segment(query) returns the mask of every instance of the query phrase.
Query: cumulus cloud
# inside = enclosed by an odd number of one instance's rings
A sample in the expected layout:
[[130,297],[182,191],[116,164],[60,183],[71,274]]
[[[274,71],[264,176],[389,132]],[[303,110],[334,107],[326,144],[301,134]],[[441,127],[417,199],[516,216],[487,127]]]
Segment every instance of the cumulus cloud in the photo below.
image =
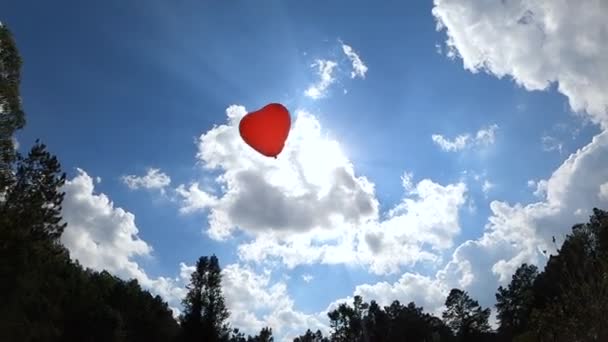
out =
[[504,1],[493,3],[487,3],[474,0],[435,0],[432,12],[437,22],[437,29],[446,31],[447,37],[446,45],[450,55],[462,59],[464,68],[473,72],[484,71],[501,78],[507,76],[512,77],[515,82],[529,90],[544,90],[555,82],[559,91],[568,97],[570,106],[574,111],[587,113],[594,122],[607,126],[608,120],[608,70],[605,66],[605,57],[608,53],[605,33],[608,29],[608,1],[585,0],[578,2],[576,6],[565,0]]
[[434,142],[444,151],[453,152],[459,151],[476,146],[486,146],[494,144],[495,140],[495,135],[498,125],[494,124],[479,130],[473,135],[469,134],[470,133],[461,134],[452,139],[447,138],[440,134],[433,134],[431,137]]
[[396,282],[392,283],[384,282],[380,282],[373,284],[364,284],[356,286],[354,294],[362,296],[366,301],[375,300],[382,306],[389,305],[395,300],[399,300],[403,305],[413,301],[419,306],[423,307],[425,311],[440,316],[449,290],[446,286],[436,279],[418,274],[410,273],[404,273]]
[[[540,200],[526,205],[519,203],[511,204],[501,201],[493,201],[490,206],[491,214],[482,237],[466,241],[455,249],[449,262],[433,276],[424,276],[405,272],[399,281],[392,283],[383,282],[359,285],[354,293],[372,299],[382,298],[386,301],[396,298],[406,302],[412,300],[433,312],[441,311],[442,304],[438,299],[445,299],[446,291],[455,287],[467,290],[484,306],[489,307],[495,303],[494,294],[498,286],[506,284],[518,266],[525,262],[543,267],[547,259],[545,251],[549,254],[557,252],[553,241],[554,235],[560,242],[569,233],[572,225],[587,221],[592,207],[604,208],[608,205],[608,131],[595,136],[589,144],[570,156],[547,180],[529,181],[529,186],[542,190],[544,194]],[[409,289],[417,284],[424,284],[414,290]]]
[[418,262],[424,261],[435,262],[439,261],[438,252],[452,247],[454,238],[460,233],[459,214],[466,201],[466,193],[467,189],[464,183],[451,184],[443,186],[425,178],[419,182],[399,204],[389,211],[385,219],[363,227],[362,232],[367,246],[359,246],[358,252],[362,261],[369,263],[371,271],[378,274],[397,273],[402,266],[412,266]]
[[328,331],[327,320],[322,313],[316,314],[308,314],[295,310],[293,301],[288,294],[286,284],[281,281],[272,283],[270,279],[270,272],[257,273],[250,267],[238,264],[231,264],[222,269],[222,284],[227,306],[231,313],[230,319],[232,324],[248,334],[255,334],[265,326],[272,326],[273,334],[278,337],[277,340],[290,340],[307,329]]
[[546,180],[541,180],[536,183],[536,188],[533,194],[538,197],[540,198],[544,198],[546,196],[547,190],[547,186],[548,184]]
[[343,43],[342,45],[342,49],[344,53],[348,58],[351,62],[352,66],[351,77],[353,79],[357,77],[364,79],[367,72],[368,68],[361,59],[359,55],[354,51],[352,47],[348,45]]
[[320,99],[326,97],[328,89],[336,80],[334,73],[337,64],[335,61],[318,59],[310,66],[317,69],[317,73],[320,79],[315,83],[309,86],[305,92],[305,95],[315,100]]
[[72,255],[86,265],[96,268],[111,267],[111,271],[119,272],[124,276],[133,276],[140,271],[136,263],[129,259],[134,256],[146,256],[151,253],[152,247],[138,237],[138,229],[135,223],[134,215],[120,208],[116,208],[107,196],[103,194],[95,194],[93,180],[84,170],[78,169],[78,175],[65,183],[63,190],[66,194],[63,204],[63,216],[68,225],[62,237],[62,242],[69,248]]
[[493,301],[492,294],[498,284],[506,282],[517,267],[524,262],[544,265],[546,257],[542,251],[555,252],[555,247],[552,242],[553,235],[561,240],[568,234],[572,225],[586,221],[592,207],[604,208],[608,206],[608,198],[598,195],[608,180],[608,131],[593,137],[593,141],[569,157],[552,175],[548,180],[542,180],[536,183],[538,196],[543,197],[541,201],[525,205],[518,203],[512,205],[501,201],[492,201],[491,206],[492,214],[486,227],[486,231],[479,239],[468,241],[457,248],[451,260],[440,275],[446,283],[466,285],[488,305]]
[[104,194],[95,194],[93,178],[87,174],[84,170],[78,169],[78,174],[73,178],[67,181],[62,189],[65,193],[62,212],[63,219],[68,224],[62,236],[61,241],[68,249],[72,258],[79,261],[82,265],[99,271],[106,270],[124,279],[137,279],[141,285],[164,297],[175,310],[179,305],[179,300],[184,294],[184,290],[171,278],[160,277],[155,279],[150,278],[134,259],[138,257],[150,257],[152,252],[152,247],[138,236],[139,230],[135,223],[135,215],[119,207],[115,207],[112,201]]
[[[330,227],[338,223],[360,223],[377,214],[377,205],[372,184],[363,177],[356,176],[352,166],[346,158],[337,142],[321,134],[320,125],[314,116],[302,111],[297,112],[285,149],[277,159],[265,158],[241,141],[238,131],[238,121],[247,113],[243,106],[232,106],[227,110],[228,124],[215,127],[200,137],[198,157],[204,168],[221,170],[221,176],[217,179],[223,190],[223,195],[216,200],[207,201],[207,195],[204,202],[210,209],[208,234],[215,239],[227,238],[238,227],[253,234],[273,232],[279,235],[289,232],[306,232],[314,229]],[[184,208],[194,208],[192,202],[186,202]]]
[[183,184],[176,188],[176,192],[181,199],[182,203],[180,208],[180,212],[187,214],[200,210],[204,210],[211,207],[218,202],[216,197],[201,189],[197,182],[193,183],[187,188]]
[[138,189],[142,188],[147,189],[158,189],[164,192],[164,188],[170,185],[171,181],[170,177],[166,174],[155,168],[149,168],[145,176],[128,175],[121,177],[123,183],[127,185],[131,189]]
[[452,239],[460,232],[459,211],[466,201],[466,187],[464,183],[442,185],[425,178],[414,184],[412,173],[405,173],[402,179],[405,192],[403,200],[380,219],[373,184],[364,177],[357,176],[352,165],[337,142],[323,133],[317,118],[304,111],[296,111],[295,121],[284,151],[277,159],[264,158],[243,143],[238,135],[238,121],[247,112],[242,106],[232,106],[227,109],[228,123],[214,127],[200,137],[198,158],[203,168],[219,170],[218,184],[222,193],[217,199],[203,194],[199,202],[185,195],[182,205],[182,212],[193,212],[199,209],[208,210],[208,235],[215,239],[228,239],[237,228],[248,233],[254,238],[240,245],[238,250],[241,260],[260,262],[278,260],[288,267],[319,262],[329,264],[343,263],[369,265],[371,271],[378,274],[399,272],[400,267],[421,262],[436,262],[441,251],[452,247]]

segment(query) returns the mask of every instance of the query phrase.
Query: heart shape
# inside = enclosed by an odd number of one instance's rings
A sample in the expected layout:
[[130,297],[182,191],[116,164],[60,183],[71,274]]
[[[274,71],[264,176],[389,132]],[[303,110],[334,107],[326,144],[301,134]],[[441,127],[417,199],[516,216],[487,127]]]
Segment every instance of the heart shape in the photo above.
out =
[[282,151],[290,130],[291,120],[289,112],[283,105],[276,103],[271,103],[257,111],[246,114],[241,120],[239,124],[239,131],[242,138],[248,145],[258,152],[266,156],[276,158]]

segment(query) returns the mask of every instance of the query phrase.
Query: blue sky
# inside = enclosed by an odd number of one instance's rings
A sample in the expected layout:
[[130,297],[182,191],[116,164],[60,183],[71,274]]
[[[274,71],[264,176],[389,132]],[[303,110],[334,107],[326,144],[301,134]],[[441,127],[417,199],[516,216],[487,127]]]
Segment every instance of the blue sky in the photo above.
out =
[[[362,1],[303,2],[273,1],[258,2],[148,1],[144,4],[114,0],[101,2],[62,1],[58,3],[23,1],[3,5],[0,20],[12,29],[24,61],[21,89],[29,124],[16,137],[23,149],[39,137],[60,159],[70,179],[65,212],[69,236],[64,238],[74,257],[90,268],[107,268],[124,277],[135,277],[177,308],[184,282],[179,275],[201,255],[218,254],[222,265],[230,265],[226,290],[236,323],[254,331],[264,322],[276,326],[279,336],[289,336],[306,326],[325,327],[324,311],[336,301],[357,294],[380,300],[414,301],[437,313],[450,287],[464,287],[490,306],[496,286],[521,262],[545,262],[535,246],[548,246],[550,234],[564,234],[572,223],[582,221],[590,208],[607,204],[601,189],[608,177],[600,171],[606,113],[606,72],[600,69],[605,50],[592,24],[605,25],[593,13],[605,13],[606,6],[586,0],[589,25],[574,26],[558,3],[549,11],[538,2],[522,6],[510,3],[482,6],[467,0],[437,0],[433,3],[388,1],[372,6]],[[291,110],[292,120],[300,122],[302,143],[294,142],[279,164],[251,153],[234,135],[226,113],[237,118],[270,102],[281,102]],[[323,221],[322,193],[308,189],[318,203],[309,203],[289,191],[289,180],[271,179],[275,167],[279,176],[297,166],[313,172],[325,163],[346,172],[358,194],[378,207],[367,213],[347,194]],[[241,213],[250,210],[274,210],[276,202],[240,203],[239,198],[256,198],[255,189],[279,189],[285,209],[309,207],[321,210],[318,223],[273,226],[274,221]],[[509,27],[524,11],[529,6],[539,24],[554,20],[559,29],[542,31],[548,44],[543,45],[529,26]],[[245,182],[236,187],[216,181],[218,175],[237,182],[241,171],[262,182],[249,190]],[[208,216],[214,210],[226,217],[229,232],[218,238]],[[329,80],[319,99],[305,95],[308,88],[321,85],[323,63],[336,63],[326,74]],[[364,73],[350,77],[357,70],[343,49],[349,45],[367,68]],[[238,303],[266,295],[281,304],[248,305]],[[330,171],[319,174],[318,186],[335,184]],[[329,258],[313,246],[342,246]],[[389,211],[401,204],[400,220],[390,226]],[[575,32],[590,42],[582,47],[563,32]],[[203,204],[192,186],[216,200]],[[453,143],[459,135],[464,142],[450,150],[439,142]],[[242,245],[255,244],[254,253],[243,257]],[[254,279],[247,289],[240,288],[236,279]],[[341,147],[336,159],[329,151],[334,142]],[[310,141],[314,158],[302,158]],[[411,173],[410,186],[403,186],[404,173]],[[128,187],[125,175],[141,182]],[[306,127],[319,124],[321,135]],[[287,261],[289,249],[300,256]],[[229,131],[224,137],[215,135],[223,127]],[[572,177],[584,177],[583,184],[575,184]],[[185,214],[189,198],[196,204]],[[159,171],[143,180],[150,169]],[[244,290],[250,297],[234,297]],[[95,239],[95,249],[84,246]],[[372,252],[372,240],[381,241]],[[229,155],[215,151],[224,147]]]

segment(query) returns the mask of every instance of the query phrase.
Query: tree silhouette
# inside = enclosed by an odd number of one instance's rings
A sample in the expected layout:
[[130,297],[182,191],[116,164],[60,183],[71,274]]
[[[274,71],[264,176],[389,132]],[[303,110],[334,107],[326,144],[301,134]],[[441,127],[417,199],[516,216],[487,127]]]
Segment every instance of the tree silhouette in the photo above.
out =
[[605,313],[608,307],[608,212],[594,208],[593,213],[588,223],[575,225],[572,229],[572,233],[565,240],[557,255],[551,256],[544,270],[538,277],[534,284],[534,295],[533,312],[531,318],[534,332],[540,339],[552,339],[558,341],[599,341],[608,340],[608,326],[605,322]]
[[299,336],[294,339],[294,342],[329,342],[329,338],[323,337],[322,331],[318,330],[314,333],[309,329],[304,333],[306,334]]
[[188,292],[182,303],[184,308],[184,312],[180,320],[183,331],[183,336],[186,341],[199,341],[203,340],[212,342],[228,340],[230,331],[227,321],[229,313],[225,305],[221,287],[221,271],[217,257],[213,255],[210,257],[204,256],[199,258],[196,264],[196,270],[192,273],[190,283],[188,286]]
[[524,332],[528,329],[529,317],[531,313],[534,296],[533,287],[534,282],[538,274],[538,270],[536,266],[523,263],[516,271],[513,275],[510,283],[507,288],[499,287],[496,294],[496,299],[497,317],[499,321],[499,333],[505,338],[510,339],[514,336]]
[[250,342],[273,342],[274,340],[272,333],[272,329],[268,327],[263,327],[257,336],[249,337],[247,341]]
[[451,328],[454,332],[463,342],[475,338],[490,330],[488,321],[490,313],[490,308],[483,309],[477,301],[470,298],[467,292],[457,289],[452,289],[449,294],[445,303],[446,309],[443,313],[443,319],[447,326]]

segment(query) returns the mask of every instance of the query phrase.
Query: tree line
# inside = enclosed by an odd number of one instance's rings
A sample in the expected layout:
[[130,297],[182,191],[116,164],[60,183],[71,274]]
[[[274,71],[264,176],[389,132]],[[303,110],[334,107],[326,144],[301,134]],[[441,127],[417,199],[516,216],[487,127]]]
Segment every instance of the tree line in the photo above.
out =
[[[13,147],[14,133],[25,126],[25,116],[19,91],[22,61],[9,29],[0,25],[0,341],[160,341],[267,342],[274,341],[272,327],[266,327],[253,336],[244,334],[228,322],[230,317],[221,288],[221,269],[217,256],[202,256],[197,262],[182,303],[183,313],[175,319],[166,301],[142,288],[136,280],[123,280],[105,271],[99,272],[84,268],[76,261],[71,260],[69,252],[59,241],[66,226],[60,215],[64,194],[61,190],[66,178],[57,157],[51,154],[43,143],[36,141],[27,154],[23,155]],[[495,309],[499,326],[493,330],[489,323],[490,308],[484,308],[468,293],[460,289],[452,289],[445,300],[445,309],[439,318],[413,303],[403,304],[396,300],[385,307],[356,295],[351,303],[343,303],[328,313],[329,329],[326,337],[320,330],[303,332],[293,342],[390,341],[428,342],[433,341],[608,341],[608,320],[604,316],[608,306],[608,212],[594,208],[589,222],[575,225],[555,255],[551,255],[543,271],[533,265],[523,264],[515,271],[508,285],[497,288]]]

